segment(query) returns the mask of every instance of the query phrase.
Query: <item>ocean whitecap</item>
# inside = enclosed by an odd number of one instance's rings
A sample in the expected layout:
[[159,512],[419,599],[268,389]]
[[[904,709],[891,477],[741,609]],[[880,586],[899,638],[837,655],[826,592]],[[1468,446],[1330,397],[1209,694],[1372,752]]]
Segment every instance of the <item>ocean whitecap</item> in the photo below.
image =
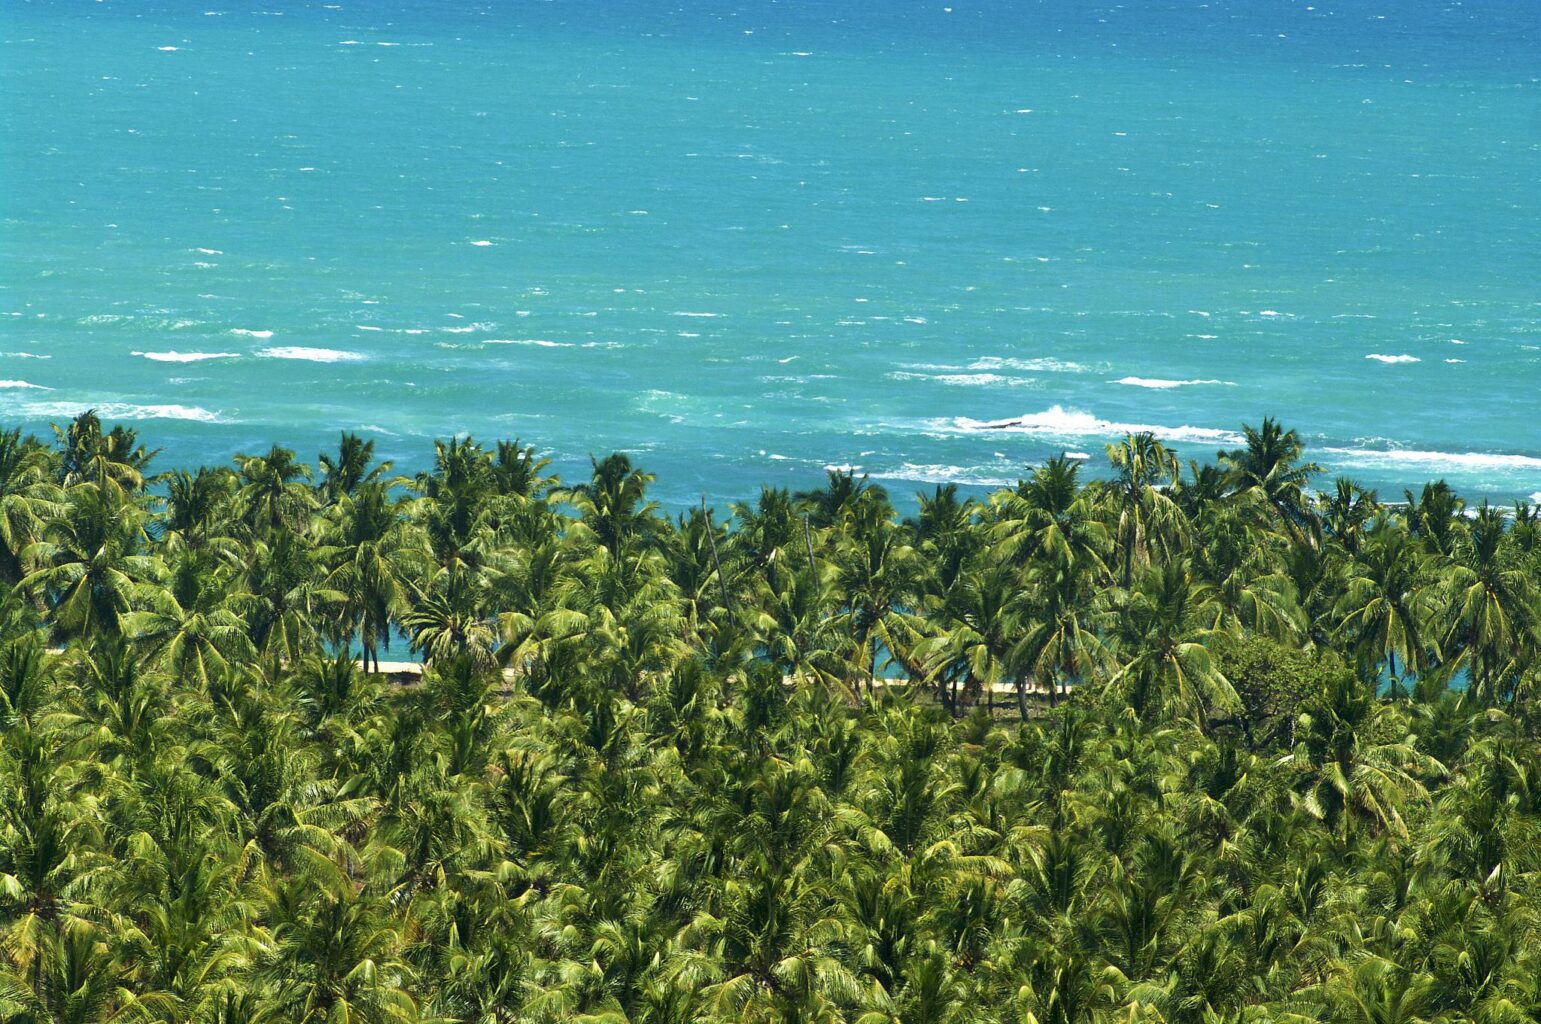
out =
[[1372,353],[1365,356],[1366,360],[1373,360],[1388,364],[1405,364],[1422,362],[1419,357],[1406,354],[1386,354]]
[[1087,367],[1082,364],[1050,357],[1040,358],[982,357],[969,364],[968,369],[975,370],[1015,369],[1033,372],[1056,372],[1075,373],[1087,371]]
[[875,479],[943,484],[954,483],[968,485],[992,487],[1009,487],[1017,482],[1013,479],[992,474],[979,468],[940,464],[927,464],[905,463],[895,468],[870,472],[870,476]]
[[239,328],[235,328],[227,332],[233,335],[250,337],[264,340],[273,337],[274,333],[272,330],[259,330]]
[[1116,437],[1127,434],[1149,433],[1170,441],[1233,444],[1241,443],[1244,438],[1232,431],[1191,425],[1170,426],[1107,421],[1090,413],[1055,405],[1045,411],[1003,420],[983,421],[960,417],[940,425],[965,432],[995,430],[1065,438],[1078,437]]
[[135,351],[130,354],[153,361],[172,363],[188,363],[227,358],[235,358],[238,353],[224,352],[180,352],[173,350],[164,352],[148,351]]
[[164,419],[211,423],[230,422],[219,414],[201,407],[176,404],[137,404],[117,402],[51,401],[24,403],[15,410],[22,416],[41,419],[59,419],[72,418],[88,410],[93,410],[104,420],[141,420]]
[[1235,386],[1233,382],[1215,379],[1188,379],[1180,380],[1157,378],[1147,378],[1135,376],[1127,376],[1112,382],[1118,384],[1158,390],[1165,390],[1188,386],[1210,385]]
[[267,358],[315,362],[322,363],[359,362],[365,361],[366,357],[359,353],[348,351],[323,348],[295,346],[283,346],[262,349],[257,354]]
[[1520,454],[1469,452],[1449,452],[1429,450],[1401,449],[1322,448],[1325,454],[1332,456],[1334,462],[1346,466],[1384,466],[1389,464],[1434,473],[1449,471],[1514,469],[1535,470],[1541,469],[1541,457]]

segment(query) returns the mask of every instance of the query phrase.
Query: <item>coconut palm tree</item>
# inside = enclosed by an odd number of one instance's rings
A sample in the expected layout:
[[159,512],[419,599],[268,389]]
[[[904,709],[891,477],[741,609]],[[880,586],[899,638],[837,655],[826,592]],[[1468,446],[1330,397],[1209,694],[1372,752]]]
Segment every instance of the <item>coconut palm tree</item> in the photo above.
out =
[[884,657],[910,665],[910,648],[922,636],[918,619],[911,610],[918,596],[924,570],[918,554],[901,529],[889,518],[886,500],[870,490],[863,495],[835,547],[833,567],[836,590],[843,596],[844,608],[836,621],[854,641],[854,652],[861,662],[852,664],[850,679],[866,682],[869,700],[873,695],[880,660]]
[[121,635],[124,621],[158,570],[154,556],[143,553],[149,541],[145,531],[146,514],[135,504],[123,502],[93,482],[69,488],[61,513],[48,521],[40,539],[25,548],[23,559],[37,567],[19,582],[20,588],[45,602],[54,632],[62,638],[79,638],[98,634]]
[[1301,795],[1301,808],[1335,830],[1346,830],[1356,823],[1406,836],[1407,830],[1404,807],[1429,799],[1424,780],[1443,774],[1444,767],[1415,747],[1395,706],[1381,704],[1350,675],[1340,674],[1329,681],[1326,691],[1301,717],[1290,763],[1300,771],[1297,790]]
[[135,495],[144,488],[147,466],[158,453],[139,444],[136,431],[118,424],[106,433],[96,410],[88,410],[79,415],[64,428],[54,427],[60,453],[58,468],[61,484],[68,487],[80,483],[92,483],[114,499],[121,499]]
[[284,528],[303,531],[316,504],[315,496],[305,482],[311,477],[310,467],[298,461],[293,451],[274,445],[266,455],[237,455],[236,460],[239,469],[240,483],[237,499],[242,510],[242,519],[248,528],[260,536]]
[[1108,460],[1116,476],[1107,493],[1115,521],[1114,532],[1121,585],[1127,590],[1132,588],[1136,572],[1151,564],[1156,554],[1177,548],[1186,532],[1186,522],[1168,490],[1179,474],[1178,458],[1148,432],[1126,435],[1122,441],[1107,446]]
[[[224,469],[168,473],[145,492],[139,439],[87,419],[61,431],[59,452],[0,430],[0,517],[15,579],[0,589],[0,1021],[276,1024],[283,1022],[827,1022],[1288,1022],[1358,1020],[1496,1024],[1541,1020],[1541,816],[1534,522],[1479,506],[1468,520],[1457,495],[1436,484],[1403,513],[1347,482],[1307,502],[1300,440],[1267,420],[1238,451],[1175,476],[1175,458],[1148,436],[1114,446],[1113,480],[1082,483],[1075,463],[1050,459],[1015,487],[978,502],[947,486],[919,495],[903,521],[883,492],[849,471],[801,498],[770,490],[726,518],[705,505],[662,511],[629,461],[599,458],[580,487],[558,492],[530,447],[440,441],[432,468],[398,491],[359,441],[344,440],[316,489],[283,449]],[[427,663],[418,679],[370,673],[398,628]],[[1412,701],[1377,694],[1387,679],[1417,678]],[[965,698],[1015,688],[1014,712]],[[922,685],[874,685],[886,661]]]
[[1123,664],[1110,682],[1136,712],[1190,717],[1202,727],[1207,723],[1211,709],[1235,710],[1240,702],[1229,682],[1215,665],[1206,644],[1213,632],[1204,608],[1210,595],[1207,586],[1193,579],[1187,564],[1172,562],[1146,570],[1126,607],[1118,609],[1118,642]]
[[318,486],[323,502],[329,506],[344,496],[352,496],[363,485],[380,483],[391,471],[393,463],[388,460],[377,463],[374,458],[375,441],[366,440],[351,432],[344,431],[341,435],[336,457],[324,453],[318,454],[318,462],[322,472],[322,478]]
[[319,553],[322,562],[330,567],[322,586],[343,596],[338,613],[348,640],[357,638],[367,672],[372,660],[378,670],[380,647],[389,648],[392,624],[406,612],[412,584],[426,575],[431,562],[426,538],[400,515],[389,501],[384,485],[369,481],[337,496],[322,526],[323,547]]
[[1349,578],[1337,605],[1338,636],[1350,642],[1364,671],[1377,678],[1383,668],[1389,673],[1393,694],[1400,688],[1403,671],[1419,674],[1428,669],[1436,638],[1433,626],[1436,593],[1427,560],[1406,529],[1384,520],[1372,529],[1351,565]]
[[1535,651],[1541,595],[1537,592],[1531,573],[1513,557],[1506,541],[1506,522],[1502,513],[1483,502],[1454,553],[1453,564],[1440,582],[1447,595],[1442,603],[1451,609],[1450,620],[1441,647],[1456,652],[1455,664],[1468,669],[1471,679],[1470,694],[1486,703],[1514,700],[1524,663]]
[[1286,430],[1275,420],[1265,416],[1260,428],[1243,425],[1244,447],[1220,454],[1222,462],[1231,473],[1233,486],[1238,493],[1250,492],[1270,510],[1276,521],[1296,543],[1313,543],[1319,529],[1306,488],[1312,475],[1320,471],[1320,466],[1302,460],[1305,445],[1294,430]]
[[145,588],[142,607],[123,618],[124,633],[140,645],[149,659],[164,666],[175,678],[199,688],[206,688],[212,678],[254,658],[255,652],[244,622],[231,605],[230,592],[239,574],[235,567],[194,552],[177,559],[166,586]]
[[22,552],[40,536],[45,521],[57,513],[63,494],[52,482],[53,466],[48,450],[30,436],[23,438],[19,430],[0,431],[0,584],[13,587],[25,574],[27,567],[22,560]]

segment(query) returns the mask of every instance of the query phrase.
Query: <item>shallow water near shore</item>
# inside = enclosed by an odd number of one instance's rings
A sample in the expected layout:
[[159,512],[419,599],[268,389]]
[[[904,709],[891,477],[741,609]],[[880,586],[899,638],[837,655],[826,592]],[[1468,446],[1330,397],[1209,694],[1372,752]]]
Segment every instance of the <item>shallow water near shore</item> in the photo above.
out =
[[632,450],[671,504],[749,496],[760,483],[813,487],[829,465],[857,466],[901,495],[950,480],[978,490],[1007,483],[1050,454],[1085,453],[1095,473],[1104,443],[1125,430],[1153,429],[1188,458],[1208,459],[1267,414],[1302,430],[1317,461],[1395,495],[1431,477],[1504,502],[1541,491],[1535,396],[1541,381],[1541,9],[1530,2],[1134,5],[863,3],[290,4],[266,6],[26,2],[0,11],[0,419],[36,430],[88,406],[136,424],[168,465],[215,461],[280,440],[311,458],[346,428],[366,433],[405,469],[421,467],[436,436],[518,437],[547,451],[566,477],[583,473],[589,453]]

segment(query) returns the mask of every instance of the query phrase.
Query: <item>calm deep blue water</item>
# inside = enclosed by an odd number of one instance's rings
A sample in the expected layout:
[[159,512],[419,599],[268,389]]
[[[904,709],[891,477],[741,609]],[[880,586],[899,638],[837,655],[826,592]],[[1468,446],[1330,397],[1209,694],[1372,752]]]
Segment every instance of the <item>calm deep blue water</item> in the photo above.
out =
[[37,430],[88,405],[135,423],[172,464],[213,461],[278,440],[311,457],[345,428],[366,432],[405,469],[423,465],[435,436],[519,437],[547,451],[569,478],[609,449],[633,450],[670,503],[749,496],[760,483],[813,486],[827,465],[857,465],[902,495],[939,481],[1000,485],[1061,450],[1093,455],[1122,430],[1148,426],[1196,459],[1229,445],[1239,425],[1273,414],[1303,432],[1318,462],[1379,487],[1386,498],[1433,476],[1505,501],[1541,490],[1541,7],[1534,0],[1078,3],[654,0],[477,4],[5,0],[0,14],[0,420]]

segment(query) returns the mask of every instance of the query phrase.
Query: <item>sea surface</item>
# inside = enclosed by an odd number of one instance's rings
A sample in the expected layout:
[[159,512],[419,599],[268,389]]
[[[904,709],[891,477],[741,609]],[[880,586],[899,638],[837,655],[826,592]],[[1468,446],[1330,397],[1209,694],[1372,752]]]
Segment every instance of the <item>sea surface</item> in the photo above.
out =
[[1541,6],[1535,0],[1095,3],[944,0],[553,0],[546,2],[3,0],[0,4],[0,421],[37,431],[88,406],[136,426],[171,465],[216,461],[279,441],[312,458],[346,429],[366,433],[405,470],[423,468],[435,437],[463,433],[535,443],[569,479],[586,473],[589,457],[622,448],[658,477],[657,495],[671,505],[751,496],[761,483],[814,487],[828,466],[857,466],[903,498],[941,482],[993,488],[1058,452],[1083,453],[1100,472],[1104,445],[1125,430],[1152,429],[1188,458],[1209,459],[1268,414],[1301,431],[1325,474],[1349,473],[1393,499],[1431,477],[1506,502],[1541,490]]

